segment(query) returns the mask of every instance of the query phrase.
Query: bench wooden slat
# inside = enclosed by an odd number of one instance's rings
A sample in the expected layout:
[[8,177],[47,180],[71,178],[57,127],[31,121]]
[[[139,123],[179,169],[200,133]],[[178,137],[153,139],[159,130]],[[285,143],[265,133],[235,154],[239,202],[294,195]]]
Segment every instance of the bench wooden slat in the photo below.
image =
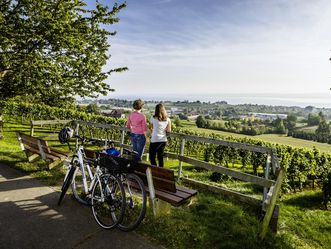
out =
[[[177,188],[175,193],[173,194],[181,198],[188,198],[186,197],[191,196],[197,193],[196,191],[191,194],[192,193],[188,193],[185,191],[183,191]],[[176,187],[178,187],[177,185]]]
[[86,159],[95,159],[96,157],[96,152],[92,150],[84,148],[84,152],[86,157],[88,158]]
[[29,135],[22,133],[19,132],[20,137],[21,135],[22,140],[27,141],[29,141],[33,143],[37,143],[38,139],[40,141],[43,146],[48,146],[48,145],[47,141],[40,139],[36,137],[33,137]]
[[[17,134],[21,147],[26,153],[29,152],[31,153],[40,155],[42,159],[47,160],[45,159],[49,159],[53,161],[53,163],[49,164],[49,168],[50,168],[55,165],[57,165],[66,158],[67,158],[69,154],[55,149],[48,146],[48,142],[42,139],[34,137],[31,136],[23,133],[17,132]],[[27,154],[28,160],[30,158],[32,158]]]
[[51,153],[44,152],[48,155],[51,155],[59,159],[63,159],[69,157],[67,155],[61,154],[58,153],[53,151],[52,149],[50,152]]
[[143,163],[139,163],[136,168],[135,170],[140,172],[145,173],[147,168],[150,167],[153,176],[166,179],[170,179],[174,178],[174,171],[169,169],[159,167],[150,165],[148,164]]
[[42,139],[36,138],[23,133],[19,133],[20,136],[23,144],[29,144],[31,148],[32,147],[38,149],[39,149],[38,145],[38,141],[39,141],[44,152],[49,153],[50,153],[50,147],[48,146],[48,142]]
[[57,150],[51,147],[50,148],[49,154],[51,154],[58,157],[63,158],[67,157],[71,154],[70,153],[62,152],[64,151]]
[[[175,181],[173,180],[163,179],[158,177],[154,177],[154,174],[153,176],[153,184],[155,189],[162,189],[166,190],[170,192],[176,192],[176,190]],[[141,172],[137,171],[134,172],[141,178],[145,185],[147,185],[147,180],[146,173]]]
[[39,149],[34,148],[27,145],[24,145],[25,149],[31,152],[36,153],[40,155]]
[[197,193],[197,191],[193,191],[192,193],[189,193],[181,191],[177,191],[176,194],[181,197],[181,201],[178,203],[176,204],[179,205],[183,202],[187,200],[193,196],[195,196]]
[[61,151],[56,149],[52,147],[50,147],[51,153],[53,153],[59,155],[63,157],[64,155],[64,157],[68,157],[70,154],[71,153]]
[[22,138],[22,142],[24,146],[24,148],[28,149],[28,150],[33,148],[34,149],[38,150],[39,152],[39,149],[38,144],[33,143],[29,141],[23,140]]
[[[50,159],[55,160],[62,159],[61,157],[48,153],[45,152],[46,157]],[[33,147],[28,147],[27,149],[32,152],[39,154],[40,154],[40,153],[39,149],[31,148]]]
[[179,197],[181,199],[186,199],[198,193],[196,192],[198,191],[192,191],[192,193],[188,193],[185,191],[180,190],[184,188],[180,187],[182,188],[177,188],[181,186],[176,186],[177,189],[176,190],[174,193],[166,191],[167,190],[163,190],[161,191],[165,193],[172,194],[174,196]]
[[156,188],[155,193],[156,197],[158,197],[160,199],[170,203],[170,204],[175,205],[178,203],[180,203],[182,200],[183,199],[177,196],[172,193],[166,191],[158,190]]
[[[176,194],[167,191],[155,189],[155,191],[156,197],[173,205],[177,205],[190,197],[192,196],[190,195],[181,195],[176,192]],[[147,194],[149,194],[149,190],[148,186],[145,185],[145,190]],[[139,188],[138,187],[134,182],[130,184],[132,185],[131,186],[135,188]]]
[[178,191],[179,190],[188,194],[194,195],[198,193],[196,192],[198,191],[190,189],[180,186],[177,185],[176,187]]
[[[29,150],[34,149],[38,151],[39,152],[40,152],[39,150],[38,141],[40,141],[40,139],[35,140],[35,142],[31,142],[33,141],[31,140],[22,139],[22,142],[25,148]],[[45,153],[51,154],[51,152],[50,147],[47,147],[42,145],[41,147]]]
[[47,153],[45,151],[46,158],[52,159],[54,161],[60,159],[61,159],[63,158],[49,153]]
[[174,193],[169,192],[160,190],[155,190],[155,192],[156,196],[160,199],[168,202],[175,206],[177,206],[181,204],[196,194],[197,193],[196,191],[194,195],[189,194],[179,191],[177,191]]
[[[163,190],[155,189],[156,198],[157,197],[160,199],[170,203],[173,205],[175,205],[182,201],[183,198],[180,196],[174,195],[174,193]],[[130,183],[132,187],[137,189],[139,188],[137,184],[135,182],[131,182],[133,183]],[[144,186],[144,187],[147,194],[149,194],[149,189],[146,183]]]
[[163,178],[155,177],[153,175],[153,180],[154,188],[157,189],[162,189],[166,190],[170,192],[176,192],[176,187],[174,179],[161,179]]

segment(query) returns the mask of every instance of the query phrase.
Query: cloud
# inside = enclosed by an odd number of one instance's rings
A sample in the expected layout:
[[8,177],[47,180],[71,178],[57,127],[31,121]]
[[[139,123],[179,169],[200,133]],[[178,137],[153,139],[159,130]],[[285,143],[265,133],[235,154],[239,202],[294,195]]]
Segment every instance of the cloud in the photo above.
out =
[[112,77],[109,82],[120,92],[131,88],[138,92],[180,92],[185,93],[189,91],[193,93],[210,92],[295,92],[299,91],[306,92],[321,92],[329,90],[331,70],[331,66],[328,60],[330,56],[331,24],[329,17],[331,13],[331,3],[327,1],[287,1],[204,1],[190,1],[190,5],[185,1],[175,1],[170,5],[159,8],[144,1],[138,5],[128,1],[128,9],[123,11],[122,22],[118,26],[119,34],[112,42],[112,59],[108,67],[121,66],[127,65],[131,71]]
[[160,0],[158,1],[152,3],[154,4],[164,4],[172,2],[172,0]]

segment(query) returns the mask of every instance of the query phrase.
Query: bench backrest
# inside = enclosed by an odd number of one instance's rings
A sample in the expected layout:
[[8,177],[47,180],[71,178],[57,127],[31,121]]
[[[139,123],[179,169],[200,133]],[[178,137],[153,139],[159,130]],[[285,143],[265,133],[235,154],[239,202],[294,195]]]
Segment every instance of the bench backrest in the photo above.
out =
[[21,139],[21,141],[26,149],[32,148],[33,149],[39,150],[39,149],[38,140],[44,152],[49,153],[50,153],[50,149],[48,145],[47,141],[34,137],[31,136],[23,133],[17,132],[17,136]]
[[84,148],[84,152],[87,159],[93,160],[96,159],[96,151]]
[[147,182],[146,169],[149,167],[151,170],[153,180],[154,188],[157,190],[165,190],[174,193],[176,192],[176,188],[174,172],[173,170],[160,167],[153,166],[148,164],[140,163],[138,163],[135,169],[135,173],[141,178],[146,186],[147,186]]

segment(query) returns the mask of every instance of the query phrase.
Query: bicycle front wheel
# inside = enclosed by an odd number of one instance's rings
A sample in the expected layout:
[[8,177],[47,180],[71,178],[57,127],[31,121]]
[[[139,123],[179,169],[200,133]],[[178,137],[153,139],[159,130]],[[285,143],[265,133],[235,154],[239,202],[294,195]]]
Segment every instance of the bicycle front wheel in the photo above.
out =
[[58,205],[60,205],[69,187],[72,182],[74,174],[76,170],[76,167],[73,165],[71,165],[69,171],[68,171],[64,180],[64,182],[61,189],[61,193],[60,197],[58,201]]
[[102,228],[106,229],[110,229],[115,227],[122,221],[125,209],[125,194],[123,186],[120,180],[116,177],[112,175],[108,174],[100,175],[100,180],[96,181],[92,189],[92,196],[91,200],[92,208],[93,215],[96,221]]
[[[80,168],[79,162],[80,161],[76,160],[72,163],[74,163],[76,167],[76,170],[74,174],[73,180],[71,185],[73,194],[76,200],[81,203],[85,205],[90,205],[90,199],[87,198],[87,193],[86,193],[84,188],[83,177],[82,172]],[[85,166],[84,164],[85,170],[86,180],[87,186],[90,186],[90,183],[91,181]]]
[[143,181],[135,174],[130,173],[122,176],[123,177],[122,182],[125,190],[126,200],[126,207],[123,219],[118,226],[122,231],[131,231],[135,229],[141,223],[145,216],[146,210],[146,204],[147,200],[146,193]]

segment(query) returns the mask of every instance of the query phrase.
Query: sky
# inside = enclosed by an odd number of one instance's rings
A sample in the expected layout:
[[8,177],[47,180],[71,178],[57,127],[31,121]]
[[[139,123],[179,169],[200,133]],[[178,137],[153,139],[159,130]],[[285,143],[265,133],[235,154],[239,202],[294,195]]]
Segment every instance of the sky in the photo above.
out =
[[331,9],[331,0],[172,0],[127,0],[127,7],[119,13],[120,22],[112,27],[118,34],[110,39],[111,46],[110,51],[111,57],[105,69],[128,66],[128,72],[112,74],[108,82],[115,91],[108,96],[115,97],[130,95],[139,96],[173,96],[222,95],[287,94],[326,94],[330,95],[331,79]]

